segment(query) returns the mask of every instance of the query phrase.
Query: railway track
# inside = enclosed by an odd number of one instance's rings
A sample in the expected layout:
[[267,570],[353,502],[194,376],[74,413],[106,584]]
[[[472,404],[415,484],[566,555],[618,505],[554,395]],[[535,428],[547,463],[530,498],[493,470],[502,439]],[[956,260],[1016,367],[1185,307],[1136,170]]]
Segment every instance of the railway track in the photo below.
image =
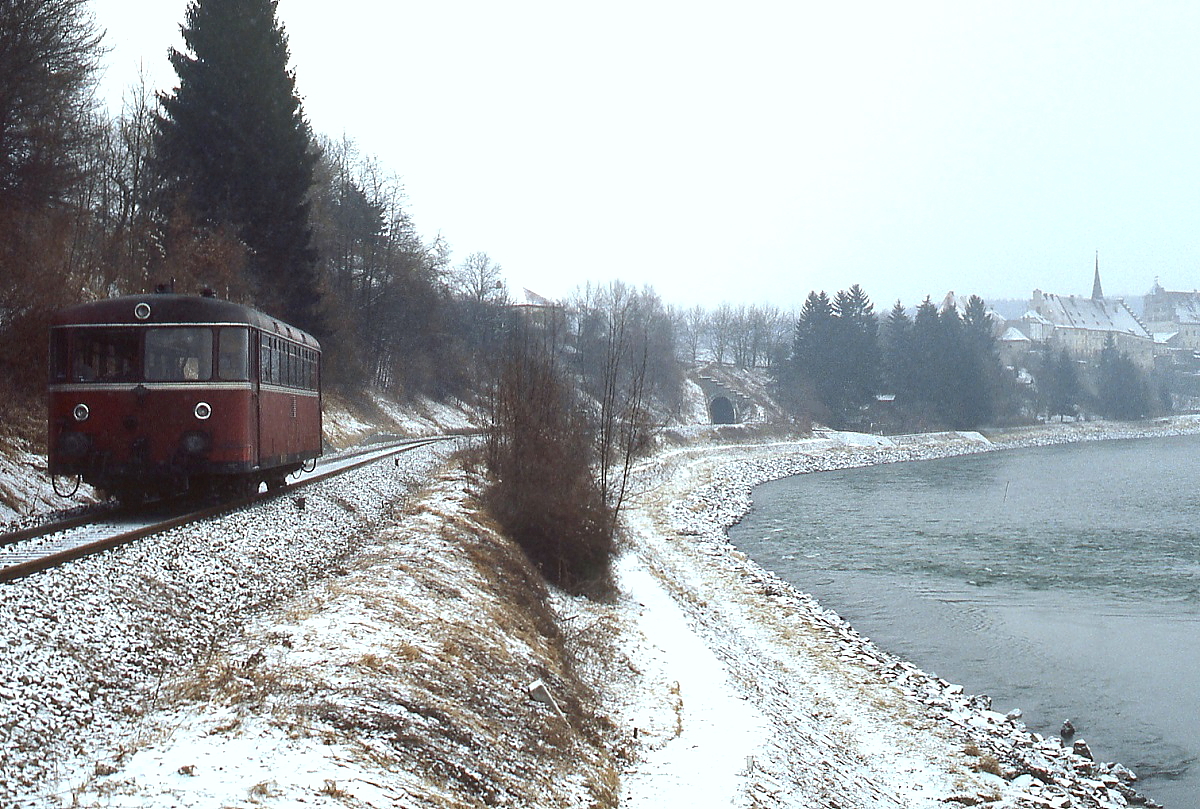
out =
[[277,491],[261,492],[251,497],[202,507],[182,514],[115,509],[99,514],[91,513],[0,536],[0,582],[10,581],[174,528],[217,516],[261,501],[296,492],[306,487],[347,472],[430,444],[459,439],[459,435],[389,442],[362,448],[322,460],[313,472]]

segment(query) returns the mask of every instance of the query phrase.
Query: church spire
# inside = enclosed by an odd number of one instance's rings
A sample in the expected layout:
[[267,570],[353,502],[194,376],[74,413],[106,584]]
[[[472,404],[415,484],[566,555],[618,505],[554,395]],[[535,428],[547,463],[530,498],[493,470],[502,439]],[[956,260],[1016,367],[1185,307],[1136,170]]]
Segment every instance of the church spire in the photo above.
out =
[[1102,300],[1104,296],[1103,294],[1099,272],[1098,261],[1098,250],[1096,254],[1096,259],[1094,279],[1092,295],[1092,300]]

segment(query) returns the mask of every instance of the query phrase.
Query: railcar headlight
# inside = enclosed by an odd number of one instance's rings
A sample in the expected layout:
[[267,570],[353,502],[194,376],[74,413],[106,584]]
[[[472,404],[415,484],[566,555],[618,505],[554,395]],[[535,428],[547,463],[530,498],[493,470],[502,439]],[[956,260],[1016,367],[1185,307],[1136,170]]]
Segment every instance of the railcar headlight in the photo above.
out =
[[198,420],[207,420],[212,414],[212,408],[207,402],[200,402],[195,405],[193,413]]
[[90,417],[90,410],[87,405],[83,403],[79,403],[73,408],[72,415],[77,422],[84,422]]
[[135,317],[139,320],[144,320],[148,319],[151,313],[151,308],[149,304],[144,302],[140,302],[135,306],[134,311]]
[[184,434],[181,439],[181,446],[184,452],[188,454],[197,455],[204,453],[209,448],[210,442],[210,438],[208,434],[200,431],[192,431]]

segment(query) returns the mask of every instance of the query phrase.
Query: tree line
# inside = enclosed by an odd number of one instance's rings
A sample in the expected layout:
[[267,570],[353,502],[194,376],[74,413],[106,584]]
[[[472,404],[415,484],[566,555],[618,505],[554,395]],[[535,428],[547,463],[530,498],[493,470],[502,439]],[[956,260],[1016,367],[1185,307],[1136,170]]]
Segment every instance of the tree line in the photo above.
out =
[[[482,252],[454,264],[446,240],[424,241],[407,211],[403,184],[350,139],[314,135],[305,117],[274,0],[192,0],[182,26],[185,49],[168,54],[178,80],[173,91],[155,94],[142,82],[130,88],[119,114],[112,116],[95,102],[95,80],[104,42],[85,0],[13,0],[0,6],[0,381],[0,408],[25,407],[39,395],[45,372],[45,329],[50,311],[81,300],[149,290],[160,282],[189,293],[207,286],[226,298],[255,305],[316,334],[326,349],[327,382],[444,396],[469,394],[495,369],[494,357],[512,318],[500,266]],[[924,301],[911,318],[899,303],[883,318],[857,285],[833,296],[813,292],[797,315],[771,306],[668,307],[651,291],[611,285],[579,289],[558,332],[569,344],[568,363],[595,402],[604,402],[605,331],[620,311],[644,321],[647,373],[659,411],[669,412],[683,397],[680,366],[709,362],[770,369],[782,400],[833,425],[864,425],[879,416],[907,427],[965,427],[1019,418],[1035,411],[1065,415],[1088,407],[1102,413],[1143,414],[1164,406],[1161,392],[1117,395],[1144,382],[1115,348],[1094,372],[1048,356],[1036,368],[1037,394],[1017,385],[998,360],[996,341],[982,300],[972,297],[960,311]]]
[[1110,336],[1096,363],[1081,362],[1062,349],[1042,347],[1025,358],[1029,369],[1006,367],[999,354],[998,324],[979,295],[970,296],[961,310],[952,298],[939,307],[927,296],[911,316],[900,300],[881,318],[861,286],[855,285],[830,298],[823,292],[810,293],[796,319],[790,353],[770,369],[780,397],[796,414],[836,427],[876,430],[976,429],[980,427],[1033,422],[1040,418],[1095,415],[1117,419],[1135,419],[1170,410],[1169,377],[1143,373],[1127,355],[1117,349]]
[[490,285],[499,267],[478,252],[452,267],[450,246],[441,238],[424,241],[408,213],[402,183],[346,136],[335,139],[313,134],[303,110],[275,0],[192,0],[182,27],[184,48],[168,54],[178,82],[172,91],[155,94],[142,81],[128,89],[120,112],[113,116],[96,101],[96,75],[105,46],[86,0],[13,0],[0,5],[0,374],[3,406],[29,406],[45,381],[45,328],[51,311],[80,301],[151,290],[160,285],[190,294],[209,287],[222,297],[261,308],[318,336],[326,350],[327,381],[444,395],[464,392],[473,382],[480,356],[495,339],[496,309],[505,291]]

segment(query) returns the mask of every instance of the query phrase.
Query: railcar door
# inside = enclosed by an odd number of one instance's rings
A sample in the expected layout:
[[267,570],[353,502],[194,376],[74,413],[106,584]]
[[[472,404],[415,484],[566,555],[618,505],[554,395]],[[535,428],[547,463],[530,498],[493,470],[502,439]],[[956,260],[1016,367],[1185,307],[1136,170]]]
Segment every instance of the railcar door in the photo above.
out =
[[250,345],[251,419],[251,438],[253,445],[252,466],[258,469],[261,465],[262,452],[261,439],[261,399],[260,395],[261,373],[261,332],[257,329],[250,329]]

